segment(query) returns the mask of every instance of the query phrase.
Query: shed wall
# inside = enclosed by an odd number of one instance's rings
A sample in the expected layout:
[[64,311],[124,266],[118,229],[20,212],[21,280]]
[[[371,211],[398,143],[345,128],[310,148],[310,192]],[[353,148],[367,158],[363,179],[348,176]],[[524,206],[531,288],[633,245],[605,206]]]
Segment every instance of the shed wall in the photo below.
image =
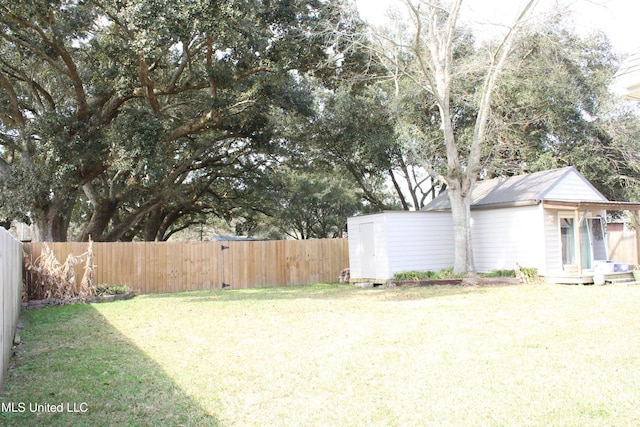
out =
[[406,215],[388,215],[387,220],[388,266],[387,277],[391,278],[396,273],[406,271],[437,271],[452,267],[454,259],[454,246],[452,222],[450,213],[442,212],[407,212]]
[[[388,270],[387,247],[385,227],[386,213],[381,213],[348,218],[349,263],[351,279],[367,279],[371,280],[384,279]],[[372,250],[374,258],[374,272],[365,272],[363,262],[364,250]],[[373,236],[361,236],[360,229],[362,224],[372,224],[372,228],[366,227],[373,231]],[[374,248],[363,248],[363,242],[370,242],[373,241]]]
[[[406,271],[436,271],[449,268],[453,265],[453,233],[450,213],[442,212],[414,212],[398,211],[348,218],[350,272],[352,280],[362,280],[385,281],[392,278],[395,273]],[[373,241],[375,246],[375,273],[366,272],[363,266],[363,256],[368,256],[362,243]],[[361,224],[373,224],[364,229],[373,230],[373,237],[361,235]]]
[[540,205],[515,207],[485,210],[472,210],[472,233],[475,267],[480,272],[486,272],[497,269],[514,269],[516,262],[525,267],[535,267],[539,269],[544,266],[544,228]]

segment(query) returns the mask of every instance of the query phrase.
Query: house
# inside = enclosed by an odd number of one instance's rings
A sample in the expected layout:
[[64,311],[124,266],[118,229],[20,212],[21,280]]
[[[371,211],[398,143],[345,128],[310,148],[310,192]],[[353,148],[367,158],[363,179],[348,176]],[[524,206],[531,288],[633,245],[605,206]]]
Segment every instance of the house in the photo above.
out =
[[[605,236],[607,210],[640,210],[640,203],[610,202],[572,166],[558,169],[511,177],[479,181],[472,190],[471,225],[475,266],[479,273],[499,269],[514,269],[516,262],[524,267],[536,267],[541,276],[554,277],[582,277],[583,273],[593,272],[598,263],[609,259]],[[395,211],[348,218],[351,281],[370,281],[383,284],[396,273],[404,271],[437,271],[453,266],[454,250],[452,224],[449,200],[446,191],[433,200],[420,212]]]
[[623,62],[613,78],[614,84],[614,91],[626,98],[634,100],[640,100],[640,52],[636,52]]

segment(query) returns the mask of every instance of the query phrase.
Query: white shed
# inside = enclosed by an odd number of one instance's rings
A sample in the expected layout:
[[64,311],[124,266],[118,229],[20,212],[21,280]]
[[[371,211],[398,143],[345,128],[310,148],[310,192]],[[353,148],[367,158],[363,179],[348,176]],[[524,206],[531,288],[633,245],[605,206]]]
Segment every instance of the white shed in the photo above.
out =
[[348,226],[350,273],[352,281],[369,281],[375,283],[384,283],[396,273],[415,270],[424,271],[437,271],[451,267],[453,263],[453,232],[450,214],[443,212],[386,211],[381,213],[348,218]]
[[[481,273],[497,269],[513,269],[517,263],[524,267],[535,267],[542,276],[580,275],[585,271],[592,271],[597,262],[609,259],[605,236],[607,209],[624,210],[640,210],[640,204],[609,201],[572,166],[559,169],[511,177],[479,181],[473,189],[471,215],[472,239],[476,269]],[[351,281],[365,280],[382,283],[401,271],[436,271],[453,267],[453,234],[449,201],[446,192],[432,200],[421,212],[386,212],[349,219],[349,234]]]

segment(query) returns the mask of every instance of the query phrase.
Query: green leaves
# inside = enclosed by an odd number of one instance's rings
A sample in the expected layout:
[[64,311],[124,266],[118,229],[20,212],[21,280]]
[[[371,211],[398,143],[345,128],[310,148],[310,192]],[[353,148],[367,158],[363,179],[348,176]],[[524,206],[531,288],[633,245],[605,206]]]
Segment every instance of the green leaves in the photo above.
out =
[[353,189],[353,185],[351,181],[335,174],[289,169],[282,169],[267,177],[271,180],[267,196],[271,203],[266,213],[267,217],[260,220],[264,224],[261,229],[254,231],[268,234],[272,237],[281,238],[286,236],[299,239],[340,237],[346,229],[346,218],[363,210],[360,194]]
[[4,215],[31,217],[41,230],[57,230],[38,237],[63,241],[70,218],[85,223],[73,225],[81,240],[91,233],[97,239],[164,238],[172,234],[172,226],[181,227],[212,213],[230,218],[235,207],[252,203],[239,196],[253,194],[248,189],[264,171],[267,163],[281,161],[273,156],[277,148],[285,145],[291,129],[280,118],[313,114],[311,93],[305,82],[306,74],[322,68],[329,40],[319,31],[328,20],[337,19],[336,4],[322,1],[190,0],[93,1],[89,2],[15,0],[10,7],[0,5],[0,52],[4,61],[0,70],[0,184],[5,190],[0,196]]
[[514,54],[519,61],[505,73],[502,83],[496,92],[492,138],[497,141],[487,153],[490,174],[512,174],[523,170],[532,171],[574,165],[609,198],[623,198],[621,182],[616,176],[628,174],[631,156],[620,154],[629,151],[623,148],[627,143],[620,138],[626,125],[631,122],[616,112],[616,104],[608,88],[618,61],[607,40],[600,34],[580,37],[568,30],[562,22],[557,22],[539,33],[528,36]]

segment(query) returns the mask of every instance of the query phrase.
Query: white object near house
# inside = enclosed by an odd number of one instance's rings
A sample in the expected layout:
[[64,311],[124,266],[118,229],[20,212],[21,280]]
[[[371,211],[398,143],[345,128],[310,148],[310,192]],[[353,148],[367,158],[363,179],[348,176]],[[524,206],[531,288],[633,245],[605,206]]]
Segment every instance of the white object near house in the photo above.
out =
[[636,52],[623,62],[614,77],[614,88],[617,93],[624,97],[636,100],[640,100],[640,52]]
[[351,281],[369,281],[375,283],[384,283],[396,273],[409,270],[438,271],[451,267],[453,263],[453,232],[450,214],[442,212],[385,211],[381,213],[348,218],[349,257]]
[[[584,271],[592,271],[599,261],[606,261],[609,255],[604,234],[606,210],[640,210],[640,203],[610,202],[572,166],[559,169],[511,177],[479,181],[473,188],[471,214],[472,240],[475,265],[479,273],[499,269],[514,269],[517,263],[524,267],[536,267],[541,276],[581,276]],[[384,283],[396,273],[407,271],[439,271],[453,266],[454,250],[451,214],[446,192],[432,200],[421,212],[391,211],[368,215],[348,218],[350,267],[351,281],[366,281]]]

